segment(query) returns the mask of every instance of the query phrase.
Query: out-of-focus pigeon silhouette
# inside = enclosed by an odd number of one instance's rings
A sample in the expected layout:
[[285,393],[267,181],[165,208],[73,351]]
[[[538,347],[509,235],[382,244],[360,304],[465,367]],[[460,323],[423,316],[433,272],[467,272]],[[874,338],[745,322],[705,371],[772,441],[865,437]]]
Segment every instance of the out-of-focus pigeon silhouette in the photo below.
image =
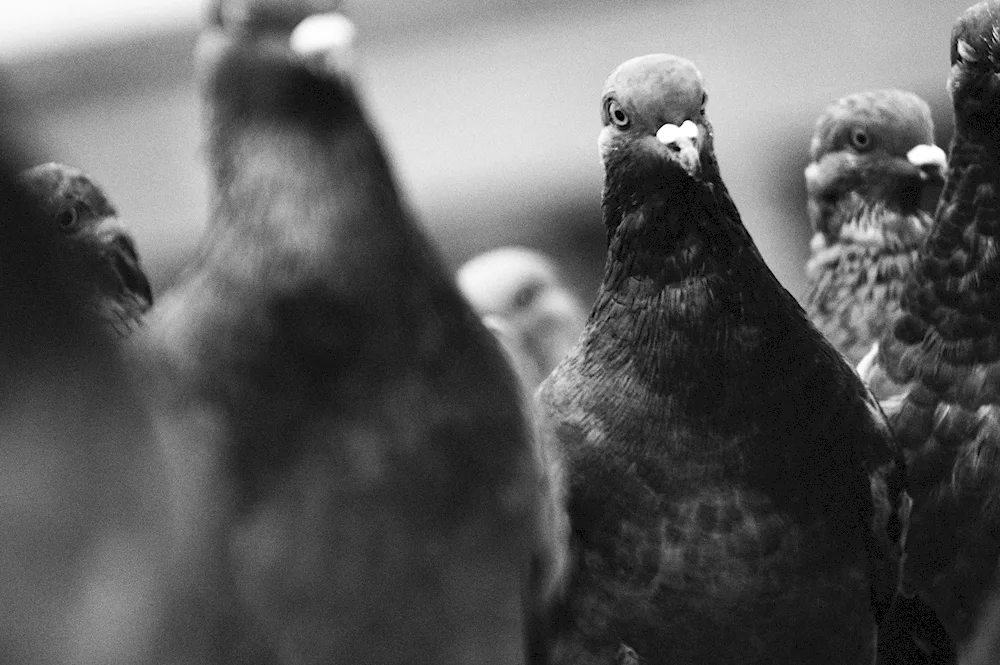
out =
[[574,565],[552,655],[555,663],[871,663],[874,655],[876,622],[888,611],[895,593],[901,530],[902,466],[882,414],[851,368],[810,323],[804,312],[770,272],[748,234],[719,174],[701,74],[690,61],[670,55],[652,55],[628,60],[612,73],[603,89],[599,146],[606,173],[602,205],[609,243],[605,276],[581,342],[543,383],[538,394],[548,426],[566,456]]
[[805,172],[808,195],[808,214],[815,234],[807,270],[810,285],[805,308],[814,324],[853,366],[857,364],[889,326],[898,310],[899,298],[931,223],[931,215],[920,207],[923,189],[941,182],[946,154],[934,144],[933,125],[928,104],[912,93],[896,90],[880,90],[849,95],[830,105],[817,122],[810,149],[811,161]]
[[141,343],[158,384],[152,396],[177,476],[190,481],[176,508],[186,529],[186,561],[203,572],[190,584],[188,629],[213,645],[212,662],[295,663],[523,663],[541,635],[531,622],[544,615],[566,563],[566,531],[559,526],[557,492],[524,410],[517,380],[496,341],[461,296],[445,266],[401,202],[391,168],[343,67],[350,33],[341,17],[308,15],[321,7],[315,2],[226,2],[214,14],[220,24],[205,36],[199,54],[208,111],[214,209],[198,254],[178,288],[159,299]]
[[904,587],[932,606],[958,646],[960,660],[966,651],[975,627],[987,611],[990,591],[996,587],[1000,546],[1000,281],[1000,100],[1000,2],[993,0],[972,6],[956,21],[951,34],[951,68],[948,85],[954,107],[955,133],[949,152],[946,180],[931,231],[900,301],[901,311],[891,328],[858,367],[882,403],[906,455],[909,491],[914,502],[907,546]]
[[565,285],[553,260],[541,252],[522,247],[503,247],[475,256],[463,265],[457,273],[458,284],[463,294],[480,316],[498,319],[507,327],[510,339],[528,361],[527,375],[530,388],[534,389],[555,367],[576,343],[586,322],[587,312],[575,296]]
[[959,665],[994,665],[1000,661],[1000,589],[994,589],[988,600],[982,606],[976,628],[969,641]]
[[47,222],[59,230],[54,239],[62,252],[73,255],[79,270],[78,280],[94,293],[85,300],[100,318],[121,334],[128,334],[141,324],[143,314],[152,306],[153,296],[149,282],[141,267],[134,241],[130,235],[117,225],[117,211],[105,192],[92,178],[75,167],[53,162],[36,166],[21,173],[18,180],[42,212]]
[[163,559],[169,540],[163,463],[112,334],[89,313],[91,266],[83,253],[69,251],[61,233],[40,209],[19,174],[32,160],[32,127],[26,116],[14,111],[13,92],[0,83],[0,298],[5,312],[0,318],[0,503],[0,526],[4,541],[0,551],[0,662],[34,665],[129,665],[152,660],[164,606]]

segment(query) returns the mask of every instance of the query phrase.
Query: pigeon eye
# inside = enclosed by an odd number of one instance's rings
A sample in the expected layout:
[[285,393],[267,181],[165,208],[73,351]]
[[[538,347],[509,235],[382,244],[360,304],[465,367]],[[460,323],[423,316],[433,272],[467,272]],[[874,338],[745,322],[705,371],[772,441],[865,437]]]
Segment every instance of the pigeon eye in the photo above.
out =
[[855,149],[863,152],[871,148],[871,138],[865,130],[861,128],[855,128],[850,135],[850,140]]
[[619,103],[613,100],[610,100],[608,108],[608,113],[611,120],[618,128],[626,128],[629,124],[629,119]]
[[71,207],[59,212],[56,216],[56,222],[59,228],[64,231],[70,231],[75,230],[78,224],[79,217],[76,208]]
[[541,284],[533,283],[524,286],[515,293],[514,300],[514,304],[517,309],[523,309],[533,303],[538,296],[541,290]]

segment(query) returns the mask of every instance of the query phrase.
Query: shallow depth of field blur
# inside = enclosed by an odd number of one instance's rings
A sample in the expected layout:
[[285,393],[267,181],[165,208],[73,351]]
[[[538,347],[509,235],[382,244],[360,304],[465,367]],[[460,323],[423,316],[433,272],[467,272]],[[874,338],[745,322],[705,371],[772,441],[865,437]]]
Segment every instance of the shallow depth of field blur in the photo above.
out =
[[[597,157],[600,89],[606,76],[624,59],[656,51],[692,58],[706,78],[710,96],[708,111],[722,172],[749,229],[774,272],[797,297],[803,295],[803,265],[810,235],[804,213],[803,173],[813,123],[826,104],[849,92],[886,87],[906,88],[924,97],[933,108],[939,142],[945,148],[952,126],[945,85],[950,25],[970,0],[786,0],[706,1],[426,0],[347,0],[343,9],[358,24],[358,55],[364,91],[412,206],[454,267],[477,251],[517,242],[548,250],[562,260],[580,293],[589,301],[601,276],[604,241],[599,209],[602,172]],[[200,133],[200,110],[192,53],[205,7],[201,0],[36,0],[6,4],[0,12],[0,64],[27,96],[45,141],[45,157],[81,167],[106,187],[135,236],[154,287],[159,293],[172,282],[196,243],[207,215],[207,185]]]

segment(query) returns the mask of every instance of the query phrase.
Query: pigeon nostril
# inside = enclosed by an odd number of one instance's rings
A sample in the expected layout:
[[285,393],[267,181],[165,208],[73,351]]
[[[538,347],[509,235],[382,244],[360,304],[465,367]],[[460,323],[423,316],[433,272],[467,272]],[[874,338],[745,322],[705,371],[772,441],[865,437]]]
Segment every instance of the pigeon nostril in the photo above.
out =
[[919,166],[921,176],[921,180],[926,182],[937,183],[943,182],[944,178],[944,171],[941,165],[936,163],[932,163],[928,164],[924,164]]
[[679,126],[671,123],[667,123],[661,126],[657,131],[655,135],[657,140],[661,143],[670,147],[675,151],[679,151],[681,148],[680,143],[682,138],[691,141],[697,140],[698,132],[697,126],[691,121],[687,120]]

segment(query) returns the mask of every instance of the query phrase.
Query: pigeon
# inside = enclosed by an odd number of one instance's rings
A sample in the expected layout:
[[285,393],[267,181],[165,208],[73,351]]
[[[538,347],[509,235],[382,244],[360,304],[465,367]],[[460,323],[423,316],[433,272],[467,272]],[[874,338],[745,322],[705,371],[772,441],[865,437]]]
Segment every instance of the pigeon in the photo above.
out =
[[226,2],[198,49],[208,120],[213,211],[199,250],[175,289],[159,297],[137,346],[153,378],[150,400],[176,474],[190,480],[175,509],[185,529],[182,558],[200,570],[187,590],[190,631],[212,645],[211,662],[296,663],[524,663],[543,634],[538,628],[568,566],[568,520],[560,502],[556,458],[539,447],[513,372],[499,344],[461,296],[449,271],[402,201],[393,172],[341,56],[351,31],[329,14],[311,15],[318,3]]
[[880,90],[849,95],[830,105],[818,120],[810,148],[811,162],[805,171],[810,222],[815,233],[811,245],[812,254],[806,268],[810,285],[805,308],[815,326],[855,366],[888,328],[898,308],[899,297],[916,260],[917,253],[931,226],[931,215],[921,207],[922,192],[941,184],[946,155],[935,143],[929,105],[913,93],[896,90]]
[[79,267],[78,279],[93,292],[86,300],[98,316],[123,337],[141,326],[143,314],[154,304],[151,286],[141,267],[133,238],[116,224],[117,211],[105,192],[92,178],[77,168],[51,161],[26,170],[19,175],[20,183],[43,214],[47,223],[59,231],[55,240],[65,253],[75,255]]
[[495,249],[473,257],[458,270],[457,280],[462,293],[481,317],[489,317],[505,325],[509,339],[527,361],[527,380],[532,390],[550,373],[575,344],[585,324],[587,313],[577,298],[564,284],[553,261],[543,253],[522,247],[513,246]]
[[64,236],[40,209],[19,173],[34,160],[30,118],[13,110],[13,92],[0,82],[0,299],[6,312],[0,318],[0,523],[4,541],[0,558],[0,662],[33,665],[127,665],[151,661],[166,607],[163,559],[171,538],[163,464],[151,427],[113,333],[89,314],[84,285],[88,256],[68,251]]
[[604,278],[581,340],[538,389],[539,408],[552,446],[564,457],[571,535],[571,567],[567,590],[553,623],[549,653],[552,663],[839,663],[870,663],[876,650],[876,624],[889,611],[896,593],[903,522],[903,464],[880,409],[852,369],[818,331],[764,263],[724,185],[715,156],[703,77],[689,59],[657,53],[628,60],[612,72],[603,89],[598,145],[605,171],[602,206],[609,244]]
[[956,20],[951,37],[949,88],[954,110],[955,132],[949,151],[946,178],[931,230],[900,300],[900,311],[890,328],[859,365],[859,372],[883,404],[906,458],[909,493],[913,500],[903,587],[908,596],[920,598],[934,609],[962,656],[997,584],[1000,552],[1000,379],[1000,294],[997,249],[1000,238],[1000,128],[995,121],[1000,111],[1000,1],[994,0],[974,5]]

